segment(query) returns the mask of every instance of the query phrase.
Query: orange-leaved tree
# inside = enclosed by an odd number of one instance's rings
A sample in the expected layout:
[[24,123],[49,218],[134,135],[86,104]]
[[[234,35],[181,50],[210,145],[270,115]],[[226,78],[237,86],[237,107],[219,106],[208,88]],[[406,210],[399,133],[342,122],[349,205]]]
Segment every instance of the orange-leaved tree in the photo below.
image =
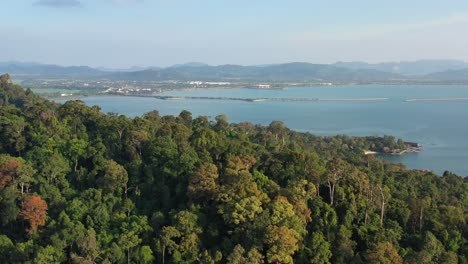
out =
[[37,227],[45,225],[45,221],[47,214],[47,210],[48,206],[46,202],[37,196],[29,196],[23,200],[20,213],[19,212],[19,217],[28,221],[31,227],[27,230],[29,234],[34,234],[37,229]]
[[10,185],[12,181],[16,174],[16,170],[20,167],[21,163],[16,159],[13,158],[8,155],[0,155],[0,189],[1,189]]

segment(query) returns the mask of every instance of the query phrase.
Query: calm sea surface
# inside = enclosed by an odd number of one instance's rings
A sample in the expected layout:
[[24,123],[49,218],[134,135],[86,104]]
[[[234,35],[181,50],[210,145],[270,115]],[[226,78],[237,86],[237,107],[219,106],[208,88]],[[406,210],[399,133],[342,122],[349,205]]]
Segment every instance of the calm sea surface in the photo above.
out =
[[213,117],[224,113],[232,123],[246,121],[267,125],[274,120],[282,120],[289,128],[299,131],[307,131],[320,135],[331,135],[342,134],[358,136],[379,135],[392,135],[405,140],[421,143],[425,149],[421,153],[399,156],[385,157],[390,161],[403,163],[410,168],[419,169],[430,169],[440,174],[446,169],[463,176],[468,176],[468,101],[431,101],[405,102],[406,99],[421,98],[443,98],[468,97],[468,86],[450,86],[398,85],[392,86],[374,85],[364,86],[332,86],[289,88],[282,90],[233,89],[225,90],[196,90],[164,93],[164,95],[251,98],[318,98],[322,99],[345,98],[389,98],[384,101],[322,101],[302,102],[280,101],[253,102],[218,100],[161,100],[153,98],[123,97],[91,97],[82,99],[89,105],[98,105],[106,112],[114,112],[131,116],[139,116],[148,111],[157,110],[163,115],[177,115],[183,110],[191,111],[194,117],[201,115]]

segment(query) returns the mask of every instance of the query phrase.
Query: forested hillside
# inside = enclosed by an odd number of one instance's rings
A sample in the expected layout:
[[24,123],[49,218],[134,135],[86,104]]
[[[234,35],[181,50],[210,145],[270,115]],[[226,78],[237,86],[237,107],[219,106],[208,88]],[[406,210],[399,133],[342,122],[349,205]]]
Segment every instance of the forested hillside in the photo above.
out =
[[362,138],[342,136],[322,137],[291,131],[278,120],[266,127],[249,123],[230,124],[225,116],[220,115],[213,120],[203,117],[194,117],[185,110],[178,116],[160,116],[156,111],[134,118],[102,113],[98,107],[89,107],[80,101],[70,101],[62,105],[46,101],[12,83],[6,74],[0,77],[0,263],[302,263],[468,263],[467,236],[468,180],[447,172],[441,177],[431,173],[408,170],[401,165],[385,163],[363,154],[364,150],[400,145],[393,137],[377,138],[372,137]]

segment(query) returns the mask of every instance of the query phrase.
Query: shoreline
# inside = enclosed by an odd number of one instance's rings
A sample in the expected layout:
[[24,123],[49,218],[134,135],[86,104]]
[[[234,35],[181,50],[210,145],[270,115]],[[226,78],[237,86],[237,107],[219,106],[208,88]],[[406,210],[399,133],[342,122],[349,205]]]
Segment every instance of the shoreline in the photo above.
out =
[[364,151],[364,155],[382,155],[399,156],[403,156],[410,153],[419,153],[423,150],[420,148],[418,148],[410,147],[406,149],[398,152],[390,152],[376,151],[366,150]]

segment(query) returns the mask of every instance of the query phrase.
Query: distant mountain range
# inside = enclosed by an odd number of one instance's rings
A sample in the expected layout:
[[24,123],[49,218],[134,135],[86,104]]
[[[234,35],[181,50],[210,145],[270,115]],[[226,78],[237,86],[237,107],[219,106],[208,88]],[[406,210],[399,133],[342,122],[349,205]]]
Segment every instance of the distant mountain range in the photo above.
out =
[[338,62],[334,64],[315,64],[299,62],[280,64],[250,66],[228,65],[211,66],[203,63],[195,62],[184,64],[179,64],[164,68],[154,67],[136,67],[125,69],[92,68],[87,66],[71,66],[67,67],[55,65],[32,63],[8,62],[0,62],[0,73],[9,73],[15,76],[23,78],[102,78],[116,80],[154,81],[161,80],[242,80],[265,81],[312,81],[335,82],[357,82],[361,83],[372,82],[417,81],[464,82],[468,81],[468,63],[454,60],[422,60],[409,62],[392,62],[373,64],[362,62]]
[[408,76],[426,75],[435,73],[440,72],[452,70],[458,70],[468,68],[468,63],[462,61],[454,60],[420,60],[416,61],[387,62],[375,64],[371,64],[364,62],[338,62],[332,65],[339,67],[342,67],[352,69],[370,69],[375,70]]
[[250,66],[228,65],[215,66],[203,65],[182,65],[155,70],[149,70],[134,72],[123,72],[113,74],[107,77],[114,79],[137,80],[192,80],[196,79],[205,80],[248,80],[271,81],[357,81],[366,82],[398,78],[399,76],[391,73],[381,72],[374,70],[359,70],[337,67],[330,65],[303,63],[289,63],[263,66]]

